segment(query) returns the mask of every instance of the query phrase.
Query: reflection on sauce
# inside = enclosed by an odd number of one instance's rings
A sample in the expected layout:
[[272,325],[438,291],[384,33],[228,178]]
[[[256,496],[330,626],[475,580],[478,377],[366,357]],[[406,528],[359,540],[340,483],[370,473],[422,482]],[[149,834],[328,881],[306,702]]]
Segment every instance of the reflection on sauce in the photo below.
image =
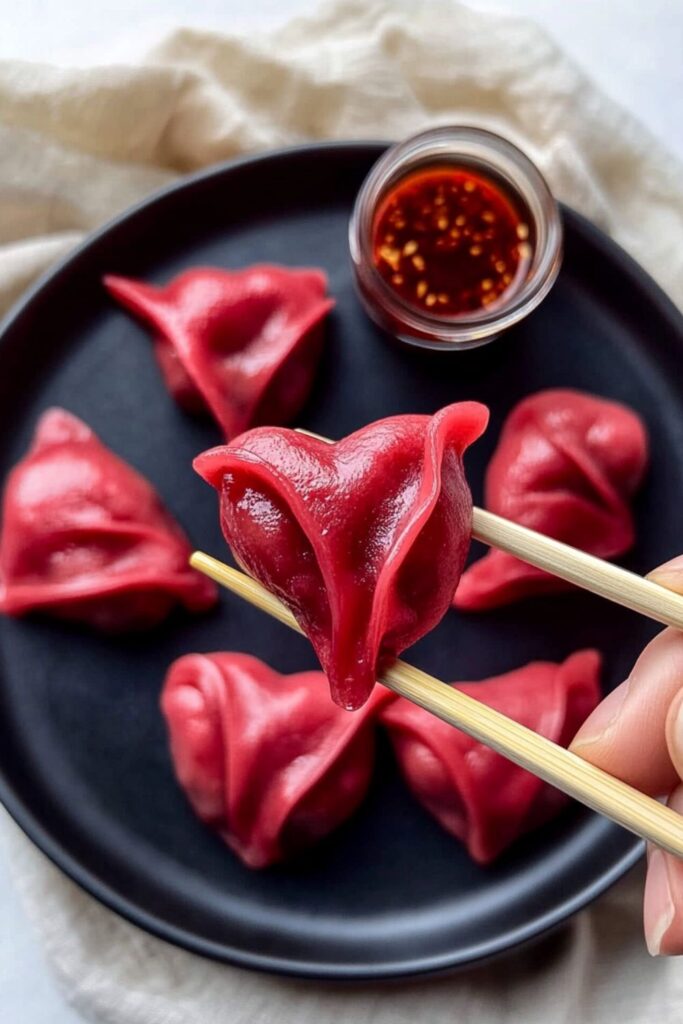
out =
[[413,173],[399,181],[380,203],[373,224],[373,255],[375,266],[387,284],[406,302],[432,315],[454,317],[485,309],[510,295],[526,277],[533,252],[528,221],[499,185],[468,168],[444,165]]

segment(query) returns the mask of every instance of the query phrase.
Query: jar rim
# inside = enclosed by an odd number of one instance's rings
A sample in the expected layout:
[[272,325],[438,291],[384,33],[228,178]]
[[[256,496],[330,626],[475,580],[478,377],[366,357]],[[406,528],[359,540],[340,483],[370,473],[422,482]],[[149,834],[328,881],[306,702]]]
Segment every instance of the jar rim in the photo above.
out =
[[[417,134],[389,148],[372,167],[358,194],[349,227],[349,246],[363,301],[372,316],[374,303],[384,307],[384,312],[407,332],[402,338],[415,344],[443,349],[465,347],[482,343],[521,320],[540,304],[556,280],[562,257],[562,224],[558,206],[543,175],[527,155],[512,142],[486,129],[464,125],[436,127]],[[436,162],[465,164],[503,180],[510,193],[517,198],[528,212],[534,226],[535,242],[530,268],[520,286],[501,301],[481,310],[451,317],[432,314],[409,303],[389,286],[374,264],[372,248],[372,229],[375,210],[391,186],[419,168]]]

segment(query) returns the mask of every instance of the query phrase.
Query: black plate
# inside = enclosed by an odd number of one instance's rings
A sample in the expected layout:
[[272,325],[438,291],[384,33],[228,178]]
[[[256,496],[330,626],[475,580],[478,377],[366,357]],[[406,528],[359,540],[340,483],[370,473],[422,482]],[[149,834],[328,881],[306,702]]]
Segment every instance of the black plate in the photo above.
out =
[[[307,642],[227,595],[219,612],[193,621],[179,615],[149,636],[117,642],[47,621],[0,621],[0,791],[7,808],[39,846],[79,884],[134,922],[195,951],[244,965],[319,977],[369,978],[443,969],[489,956],[539,934],[595,898],[637,859],[641,846],[631,835],[577,807],[518,844],[494,866],[483,870],[419,808],[402,786],[385,743],[370,796],[352,821],[298,863],[259,873],[248,871],[195,819],[173,779],[157,700],[166,667],[182,652],[233,648],[253,652],[286,672],[315,666]],[[338,304],[330,320],[323,365],[301,423],[325,435],[340,436],[378,417],[403,412],[430,412],[456,399],[480,399],[492,407],[492,428],[467,459],[475,497],[480,498],[483,472],[506,412],[524,394],[553,385],[574,386],[626,401],[645,417],[654,442],[651,472],[638,506],[639,542],[627,564],[642,571],[683,550],[683,414],[683,331],[678,313],[645,274],[609,240],[575,214],[566,210],[566,258],[560,279],[541,309],[497,344],[464,354],[425,353],[393,346],[366,320],[354,296],[347,256],[347,222],[356,191],[382,147],[353,144],[309,147],[240,161],[185,181],[141,205],[94,236],[39,284],[4,324],[0,349],[0,420],[3,474],[26,449],[39,411],[60,403],[88,421],[107,444],[149,476],[199,546],[223,556],[214,495],[189,468],[193,455],[220,440],[214,427],[184,417],[164,390],[146,334],[110,303],[99,282],[103,272],[119,272],[160,281],[196,263],[236,267],[258,261],[322,265]],[[446,680],[480,678],[540,658],[562,658],[580,646],[597,645],[606,655],[606,687],[617,685],[656,627],[635,615],[579,593],[474,617],[450,615],[408,658]]]

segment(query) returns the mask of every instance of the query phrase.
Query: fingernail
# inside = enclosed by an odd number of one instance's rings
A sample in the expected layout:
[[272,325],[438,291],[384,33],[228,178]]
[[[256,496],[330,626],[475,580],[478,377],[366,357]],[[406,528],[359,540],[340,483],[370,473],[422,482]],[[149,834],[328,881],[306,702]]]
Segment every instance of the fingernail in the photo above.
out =
[[645,889],[644,908],[644,925],[646,942],[649,953],[653,957],[661,955],[662,942],[673,920],[675,911],[670,888],[665,854],[659,849],[654,849],[650,857]]
[[667,589],[683,594],[683,557],[678,557],[670,561],[655,569],[647,575],[648,579]]
[[616,723],[628,694],[631,679],[627,680],[606,696],[592,713],[584,724],[579,730],[571,745],[573,750],[601,741]]

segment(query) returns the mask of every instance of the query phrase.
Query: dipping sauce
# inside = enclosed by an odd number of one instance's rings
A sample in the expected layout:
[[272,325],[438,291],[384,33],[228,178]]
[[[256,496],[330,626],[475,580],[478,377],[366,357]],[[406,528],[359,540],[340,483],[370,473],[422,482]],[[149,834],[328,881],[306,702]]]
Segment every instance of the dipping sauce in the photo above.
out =
[[506,299],[526,278],[532,261],[534,241],[528,217],[494,181],[466,167],[444,165],[417,171],[399,180],[378,205],[372,228],[372,249],[374,265],[383,279],[400,298],[430,315],[453,318],[487,308]]
[[364,310],[379,328],[400,343],[422,348],[457,351],[488,343],[528,316],[548,294],[559,273],[562,257],[562,223],[558,206],[543,176],[528,157],[510,141],[481,128],[454,125],[427,130],[389,148],[374,162],[358,193],[349,225],[349,248],[357,293]]

